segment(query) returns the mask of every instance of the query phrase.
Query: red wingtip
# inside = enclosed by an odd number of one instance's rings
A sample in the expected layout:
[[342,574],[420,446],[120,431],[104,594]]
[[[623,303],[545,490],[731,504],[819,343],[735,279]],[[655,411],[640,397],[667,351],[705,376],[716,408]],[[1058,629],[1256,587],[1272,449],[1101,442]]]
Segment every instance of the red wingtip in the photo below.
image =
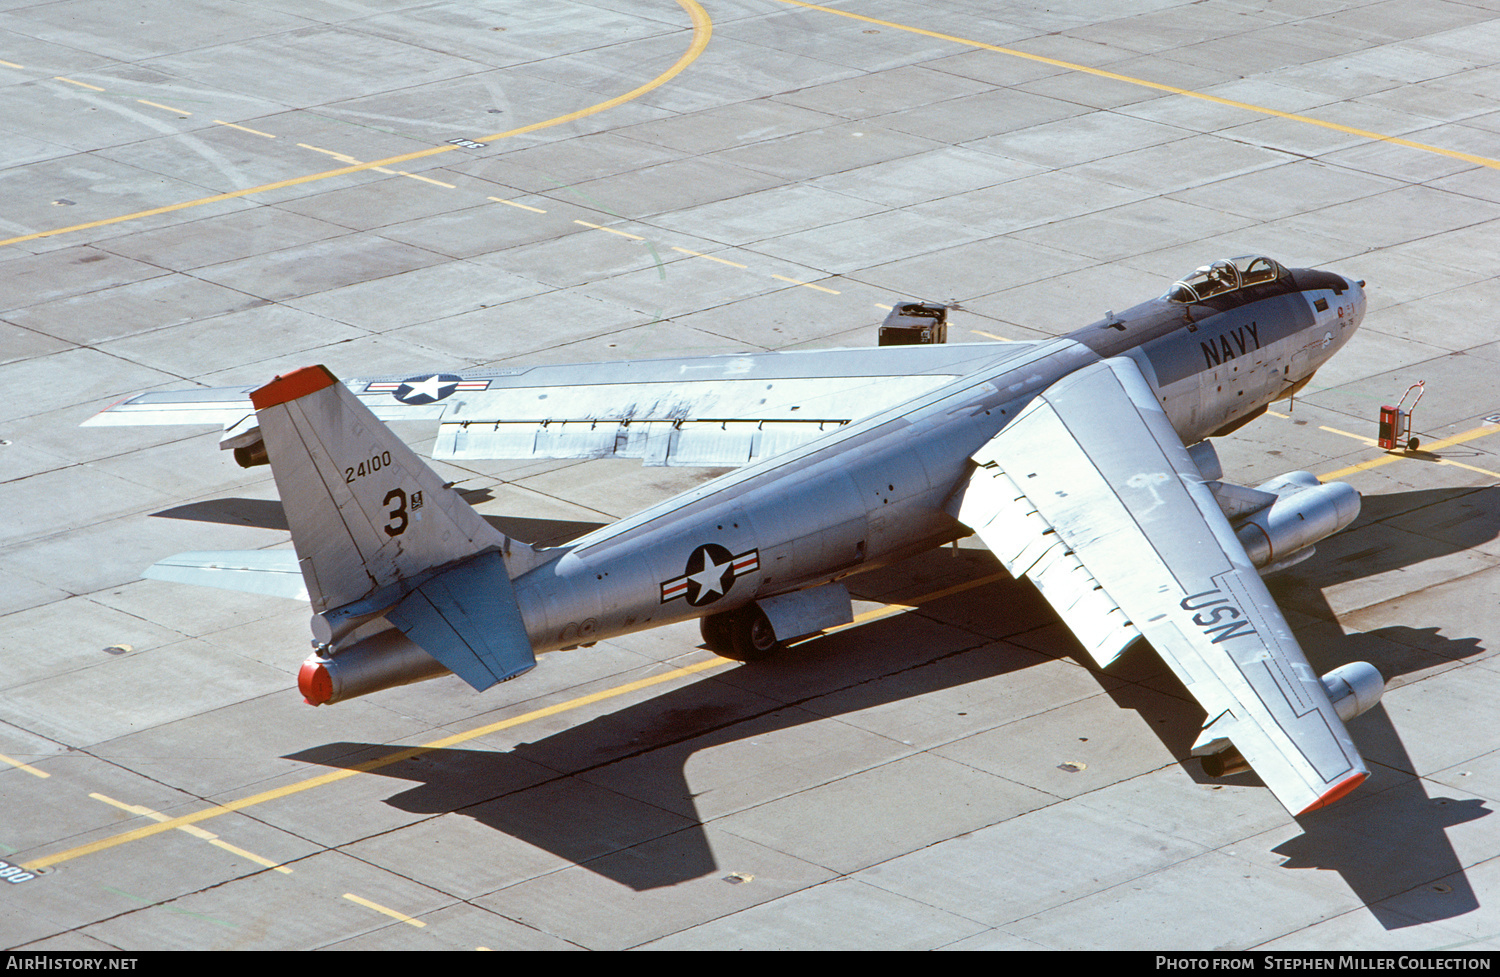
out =
[[1296,815],[1301,816],[1329,805],[1350,793],[1367,779],[1368,773],[1360,772],[1352,775],[1334,786],[1311,805]]
[[327,669],[319,662],[312,658],[303,663],[298,675],[298,686],[307,704],[315,706],[327,703],[332,694],[332,681]]
[[254,407],[260,410],[296,399],[318,391],[338,382],[336,377],[323,365],[301,368],[285,375],[278,376],[269,383],[253,391],[250,396]]

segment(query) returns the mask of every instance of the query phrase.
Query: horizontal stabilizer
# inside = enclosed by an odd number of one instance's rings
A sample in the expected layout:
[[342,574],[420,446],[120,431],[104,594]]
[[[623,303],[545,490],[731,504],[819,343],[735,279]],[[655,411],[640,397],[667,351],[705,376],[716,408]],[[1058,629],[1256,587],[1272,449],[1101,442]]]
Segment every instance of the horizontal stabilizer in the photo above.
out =
[[497,551],[488,551],[425,582],[388,612],[385,618],[441,664],[480,691],[531,669],[536,662],[503,558]]
[[145,578],[197,585],[307,601],[308,595],[302,572],[295,553],[289,550],[250,550],[246,551],[210,551],[182,553],[159,561],[142,573]]

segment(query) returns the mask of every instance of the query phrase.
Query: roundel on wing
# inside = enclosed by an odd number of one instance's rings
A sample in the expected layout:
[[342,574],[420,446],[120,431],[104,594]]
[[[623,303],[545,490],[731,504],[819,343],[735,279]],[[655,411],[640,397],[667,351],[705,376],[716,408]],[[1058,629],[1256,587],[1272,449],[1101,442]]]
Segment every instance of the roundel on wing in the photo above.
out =
[[448,397],[458,388],[461,378],[452,374],[435,374],[407,378],[393,392],[393,396],[401,402],[416,406],[432,403]]

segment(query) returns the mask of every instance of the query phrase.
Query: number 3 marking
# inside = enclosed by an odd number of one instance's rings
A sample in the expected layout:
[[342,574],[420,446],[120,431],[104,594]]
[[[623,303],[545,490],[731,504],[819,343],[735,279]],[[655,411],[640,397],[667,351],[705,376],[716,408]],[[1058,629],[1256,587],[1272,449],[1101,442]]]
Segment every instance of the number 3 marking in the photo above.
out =
[[388,492],[382,503],[389,506],[394,500],[396,505],[387,512],[391,519],[383,529],[388,536],[393,537],[403,534],[408,527],[407,506],[407,494],[402,490],[398,488]]

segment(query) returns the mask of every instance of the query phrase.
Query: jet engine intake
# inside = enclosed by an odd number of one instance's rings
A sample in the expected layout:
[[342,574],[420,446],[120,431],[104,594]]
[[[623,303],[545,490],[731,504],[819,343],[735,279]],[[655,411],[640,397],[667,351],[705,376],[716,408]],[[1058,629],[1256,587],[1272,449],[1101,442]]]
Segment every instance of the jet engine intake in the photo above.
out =
[[1341,720],[1347,722],[1371,708],[1379,702],[1385,688],[1384,680],[1376,668],[1365,662],[1352,662],[1323,675],[1321,680]]
[[1254,566],[1265,571],[1288,566],[1311,554],[1313,545],[1352,523],[1360,511],[1360,495],[1351,485],[1339,482],[1322,484],[1308,472],[1292,472],[1257,487],[1257,491],[1269,492],[1279,496],[1274,505],[1247,517],[1236,526],[1237,536]]
[[448,674],[449,670],[394,627],[363,639],[327,657],[315,654],[303,663],[298,676],[298,687],[309,705],[330,704],[389,688],[412,683]]

